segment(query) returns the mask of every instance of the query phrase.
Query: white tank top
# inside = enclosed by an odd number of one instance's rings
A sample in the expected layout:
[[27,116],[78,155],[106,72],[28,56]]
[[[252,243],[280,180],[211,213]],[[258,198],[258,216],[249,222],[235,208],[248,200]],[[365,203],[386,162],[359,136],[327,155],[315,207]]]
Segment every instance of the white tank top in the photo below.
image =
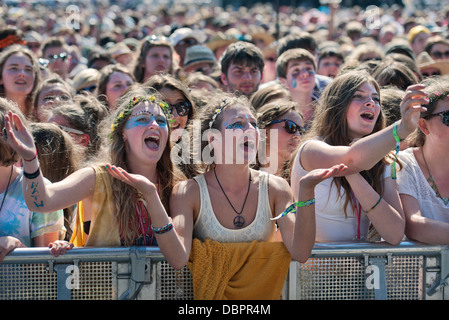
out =
[[230,229],[222,226],[216,217],[212,207],[206,181],[204,175],[193,177],[199,186],[201,203],[200,211],[194,225],[193,236],[201,240],[209,239],[221,242],[250,242],[254,240],[261,241],[273,241],[276,233],[276,226],[274,221],[269,220],[272,216],[269,200],[268,192],[269,178],[269,174],[260,171],[259,182],[258,204],[256,214],[254,220],[246,227],[239,229]]

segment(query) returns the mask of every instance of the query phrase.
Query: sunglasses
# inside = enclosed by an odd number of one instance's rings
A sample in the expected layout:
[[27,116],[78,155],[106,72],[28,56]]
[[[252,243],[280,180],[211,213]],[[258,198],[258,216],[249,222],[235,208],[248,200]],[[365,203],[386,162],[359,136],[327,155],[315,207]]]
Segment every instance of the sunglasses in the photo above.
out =
[[191,104],[189,101],[184,101],[173,105],[169,104],[171,112],[174,108],[175,109],[178,116],[183,117],[181,116],[186,116],[188,115],[190,110]]
[[68,56],[67,53],[61,53],[58,55],[52,55],[47,57],[47,58],[49,61],[49,63],[53,62],[59,59],[62,59],[60,60],[65,61]]
[[449,110],[447,110],[433,114],[431,114],[429,115],[424,117],[424,119],[428,119],[432,117],[439,116],[441,117],[442,121],[445,126],[449,126]]
[[429,77],[440,76],[441,74],[440,72],[436,72],[430,73],[423,72],[422,75],[424,77]]
[[81,135],[85,134],[84,132],[79,130],[64,126],[60,125],[57,125],[61,130],[65,131],[65,132],[70,134],[71,133],[79,135]]
[[92,85],[92,86],[87,87],[77,90],[76,93],[79,94],[83,92],[83,91],[87,91],[93,93],[97,86],[96,85]]
[[289,119],[277,119],[279,120],[275,120],[269,123],[267,126],[272,125],[278,123],[285,122],[285,124],[284,128],[288,134],[294,134],[298,132],[301,136],[305,131],[304,128],[300,126],[293,121]]
[[449,51],[442,52],[438,51],[434,51],[436,52],[431,52],[431,56],[432,56],[437,59],[440,59],[444,57],[449,57]]

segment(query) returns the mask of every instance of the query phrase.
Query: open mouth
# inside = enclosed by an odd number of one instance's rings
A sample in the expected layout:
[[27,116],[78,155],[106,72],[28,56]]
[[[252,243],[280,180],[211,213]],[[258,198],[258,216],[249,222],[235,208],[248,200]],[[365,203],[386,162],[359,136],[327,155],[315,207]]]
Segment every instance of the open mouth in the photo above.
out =
[[18,85],[27,85],[27,82],[24,80],[19,79],[14,82],[14,83]]
[[374,119],[374,113],[370,112],[367,111],[367,112],[362,113],[361,116],[364,120],[373,121]]
[[160,137],[159,136],[155,134],[151,134],[145,138],[145,143],[148,148],[152,150],[158,150],[159,148],[160,141]]

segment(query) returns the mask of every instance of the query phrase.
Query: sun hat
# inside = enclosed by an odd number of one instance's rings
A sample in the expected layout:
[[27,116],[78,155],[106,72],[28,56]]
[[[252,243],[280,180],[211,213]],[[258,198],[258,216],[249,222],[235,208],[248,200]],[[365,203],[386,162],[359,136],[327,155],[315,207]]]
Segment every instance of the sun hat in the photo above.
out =
[[427,68],[435,68],[439,70],[442,75],[449,74],[449,61],[443,60],[434,60],[425,50],[418,55],[417,59],[417,63],[420,70]]
[[215,64],[216,62],[216,58],[212,50],[207,47],[208,46],[200,45],[193,45],[195,46],[188,47],[186,51],[186,55],[185,59],[184,66],[185,67],[204,62],[210,62],[211,64]]
[[201,30],[193,29],[187,27],[183,27],[183,28],[176,29],[170,36],[169,38],[173,46],[175,46],[182,40],[188,38],[193,38],[195,39],[201,44],[205,43],[207,39],[207,36],[205,32]]

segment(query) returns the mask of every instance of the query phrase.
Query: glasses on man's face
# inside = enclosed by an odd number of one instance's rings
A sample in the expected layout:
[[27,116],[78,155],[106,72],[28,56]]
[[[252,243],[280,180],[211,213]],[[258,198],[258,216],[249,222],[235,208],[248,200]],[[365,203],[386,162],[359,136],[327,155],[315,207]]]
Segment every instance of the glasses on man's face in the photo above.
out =
[[433,114],[428,115],[424,117],[424,119],[428,119],[432,117],[439,116],[440,116],[442,121],[445,126],[449,126],[449,110],[447,110]]
[[53,62],[60,59],[63,61],[65,61],[66,60],[68,56],[67,53],[63,52],[58,55],[57,54],[48,56],[47,58],[49,61],[49,63]]
[[431,52],[431,56],[435,58],[436,59],[442,59],[443,57],[445,58],[449,58],[449,50],[444,52],[440,51],[437,51]]
[[174,108],[175,109],[178,116],[183,117],[181,116],[186,116],[188,115],[190,110],[191,104],[189,101],[186,101],[175,104],[169,104],[171,110],[172,112]]
[[422,76],[425,77],[432,77],[439,76],[442,74],[438,71],[436,71],[431,73],[423,72],[422,71]]
[[289,119],[277,119],[279,120],[275,120],[269,123],[267,126],[272,125],[278,123],[284,122],[285,123],[284,128],[288,134],[294,134],[298,132],[301,136],[304,132],[304,128],[300,126],[293,121]]

